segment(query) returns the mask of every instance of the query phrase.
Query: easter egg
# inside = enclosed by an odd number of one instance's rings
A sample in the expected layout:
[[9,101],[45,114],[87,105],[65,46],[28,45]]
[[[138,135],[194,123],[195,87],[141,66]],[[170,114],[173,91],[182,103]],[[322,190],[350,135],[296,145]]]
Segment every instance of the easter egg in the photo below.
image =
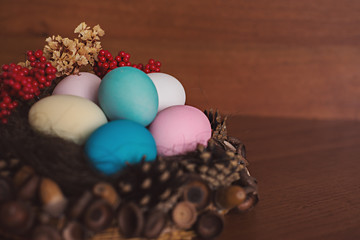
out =
[[73,95],[78,96],[89,99],[94,102],[97,102],[98,94],[98,90],[101,80],[97,75],[91,73],[85,72],[81,72],[77,75],[70,75],[66,77],[58,83],[54,90],[52,94],[55,95]]
[[146,74],[150,77],[154,84],[157,90],[158,94],[159,104],[158,111],[160,111],[168,107],[176,105],[184,105],[185,103],[186,97],[184,88],[180,82],[174,77],[168,74],[164,73],[155,72],[153,73]]
[[155,119],[149,127],[149,129],[155,140],[157,147],[158,155],[168,156],[182,154],[196,149],[197,144],[201,144],[206,145],[211,136],[211,125],[206,115],[200,110],[194,107],[186,105],[180,105],[167,108],[158,113]]
[[54,135],[79,144],[83,144],[93,131],[107,122],[106,116],[100,108],[96,104],[89,100],[81,97],[69,95],[53,95],[42,99],[34,104],[31,108],[28,115],[29,123],[34,129],[45,134]]
[[150,132],[145,127],[138,123],[128,120],[114,120],[100,127],[90,136],[85,145],[85,153],[87,154],[88,158],[95,168],[106,175],[110,175],[116,173],[126,166],[126,163],[132,164],[140,162],[145,156],[145,161],[151,161],[155,159],[157,155],[156,146],[155,142]]
[[110,120],[123,119],[131,120],[139,123],[144,126],[150,124],[157,114],[158,104],[158,95],[155,86],[150,78],[142,71],[133,67],[119,67],[106,74],[101,83],[99,89],[99,103],[106,115]]

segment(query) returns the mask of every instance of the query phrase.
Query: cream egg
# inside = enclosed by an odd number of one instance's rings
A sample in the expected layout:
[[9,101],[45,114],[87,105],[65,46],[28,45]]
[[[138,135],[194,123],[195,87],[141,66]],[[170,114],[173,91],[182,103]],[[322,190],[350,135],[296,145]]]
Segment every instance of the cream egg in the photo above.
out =
[[34,129],[45,134],[54,135],[79,144],[83,144],[94,130],[106,123],[107,123],[107,119],[104,113],[96,104],[89,100],[81,97],[69,95],[53,95],[42,99],[34,104],[31,108],[28,115],[30,125]]

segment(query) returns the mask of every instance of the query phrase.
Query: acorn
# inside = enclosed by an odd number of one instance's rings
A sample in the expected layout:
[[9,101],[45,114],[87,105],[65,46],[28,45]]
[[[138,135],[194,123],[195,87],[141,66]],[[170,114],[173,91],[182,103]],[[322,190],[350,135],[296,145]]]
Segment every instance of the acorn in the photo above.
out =
[[70,209],[68,215],[70,219],[79,219],[83,214],[85,210],[90,203],[93,199],[94,198],[93,194],[89,191],[85,191],[79,199],[77,199],[77,200]]
[[32,240],[62,240],[61,236],[58,230],[52,226],[43,224],[44,225],[40,225],[35,228],[32,233]]
[[19,189],[17,193],[17,197],[25,201],[29,201],[35,198],[37,194],[37,192],[39,185],[40,181],[40,177],[36,175],[32,175],[26,180],[25,181]]
[[196,222],[197,216],[197,212],[195,206],[191,203],[187,201],[182,201],[175,205],[174,209],[172,211],[172,219],[175,224],[181,229],[187,229],[191,228],[194,223]]
[[200,215],[196,223],[195,227],[195,231],[198,236],[203,239],[212,239],[220,235],[224,227],[224,224],[223,217],[217,213],[212,211],[207,211]]
[[113,209],[117,209],[120,203],[120,199],[116,191],[113,186],[108,183],[104,182],[99,182],[101,183],[98,183],[94,186],[93,191],[94,195],[98,196],[102,198],[108,202],[112,207]]
[[43,178],[40,183],[39,195],[42,202],[44,204],[43,209],[51,215],[55,217],[57,217],[61,215],[64,211],[67,205],[67,200],[63,194],[59,186],[52,180],[48,178]]
[[156,238],[160,235],[162,231],[165,227],[167,222],[167,218],[165,213],[161,210],[153,210],[146,214],[142,236],[146,238],[152,238],[150,239]]
[[92,203],[90,205],[86,210],[83,219],[85,226],[90,230],[94,232],[98,232],[103,230],[107,228],[112,223],[113,217],[113,211],[112,207],[109,203],[102,199],[97,199],[99,200],[96,200]]
[[221,208],[226,209],[230,209],[235,207],[239,205],[244,201],[246,197],[246,193],[244,189],[239,186],[234,185],[227,187],[223,187],[217,190],[215,194],[215,203]]
[[16,173],[13,179],[13,183],[15,188],[17,189],[24,184],[24,182],[30,178],[30,177],[34,175],[34,171],[33,168],[30,167],[25,165],[26,166],[21,167]]
[[85,230],[83,226],[79,223],[75,221],[69,221],[65,227],[62,232],[62,236],[63,240],[81,240],[85,239]]
[[126,238],[136,237],[140,237],[143,229],[144,223],[144,218],[143,213],[139,207],[134,203],[130,202],[122,205],[119,210],[117,218],[118,225],[118,229],[121,235],[125,237]]
[[184,200],[189,202],[193,204],[198,210],[204,209],[205,207],[209,205],[211,198],[211,192],[209,187],[204,181],[200,180],[194,180],[189,183],[184,187],[183,196]]
[[240,204],[233,209],[237,212],[246,212],[251,210],[257,203],[259,199],[257,194],[249,193],[246,197],[246,199]]
[[11,199],[13,194],[12,195],[12,190],[10,181],[6,178],[2,177],[0,177],[0,203],[4,201],[10,200]]
[[0,206],[0,227],[5,230],[13,233],[20,234],[26,233],[32,226],[34,222],[35,216],[33,210],[29,204],[21,201],[15,200],[17,201],[11,201],[3,202]]

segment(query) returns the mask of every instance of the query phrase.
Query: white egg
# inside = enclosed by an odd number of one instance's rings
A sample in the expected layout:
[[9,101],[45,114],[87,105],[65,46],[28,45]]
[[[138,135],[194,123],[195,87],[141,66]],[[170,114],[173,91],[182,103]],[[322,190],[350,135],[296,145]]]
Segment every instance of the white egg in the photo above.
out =
[[156,72],[157,73],[149,73],[148,76],[150,77],[154,84],[158,93],[158,97],[159,103],[158,112],[162,110],[171,106],[180,105],[184,105],[186,100],[185,90],[184,89],[181,83],[174,77],[168,74],[164,73],[160,73]]

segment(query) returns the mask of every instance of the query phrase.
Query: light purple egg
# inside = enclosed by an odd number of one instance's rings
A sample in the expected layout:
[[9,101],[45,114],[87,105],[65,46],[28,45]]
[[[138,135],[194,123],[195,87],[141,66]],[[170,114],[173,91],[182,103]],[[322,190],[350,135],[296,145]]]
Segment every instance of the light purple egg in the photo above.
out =
[[98,102],[98,91],[101,80],[97,75],[91,73],[85,72],[81,72],[78,74],[70,75],[61,80],[55,88],[52,94],[55,95],[72,95],[82,97],[90,100],[96,103]]

